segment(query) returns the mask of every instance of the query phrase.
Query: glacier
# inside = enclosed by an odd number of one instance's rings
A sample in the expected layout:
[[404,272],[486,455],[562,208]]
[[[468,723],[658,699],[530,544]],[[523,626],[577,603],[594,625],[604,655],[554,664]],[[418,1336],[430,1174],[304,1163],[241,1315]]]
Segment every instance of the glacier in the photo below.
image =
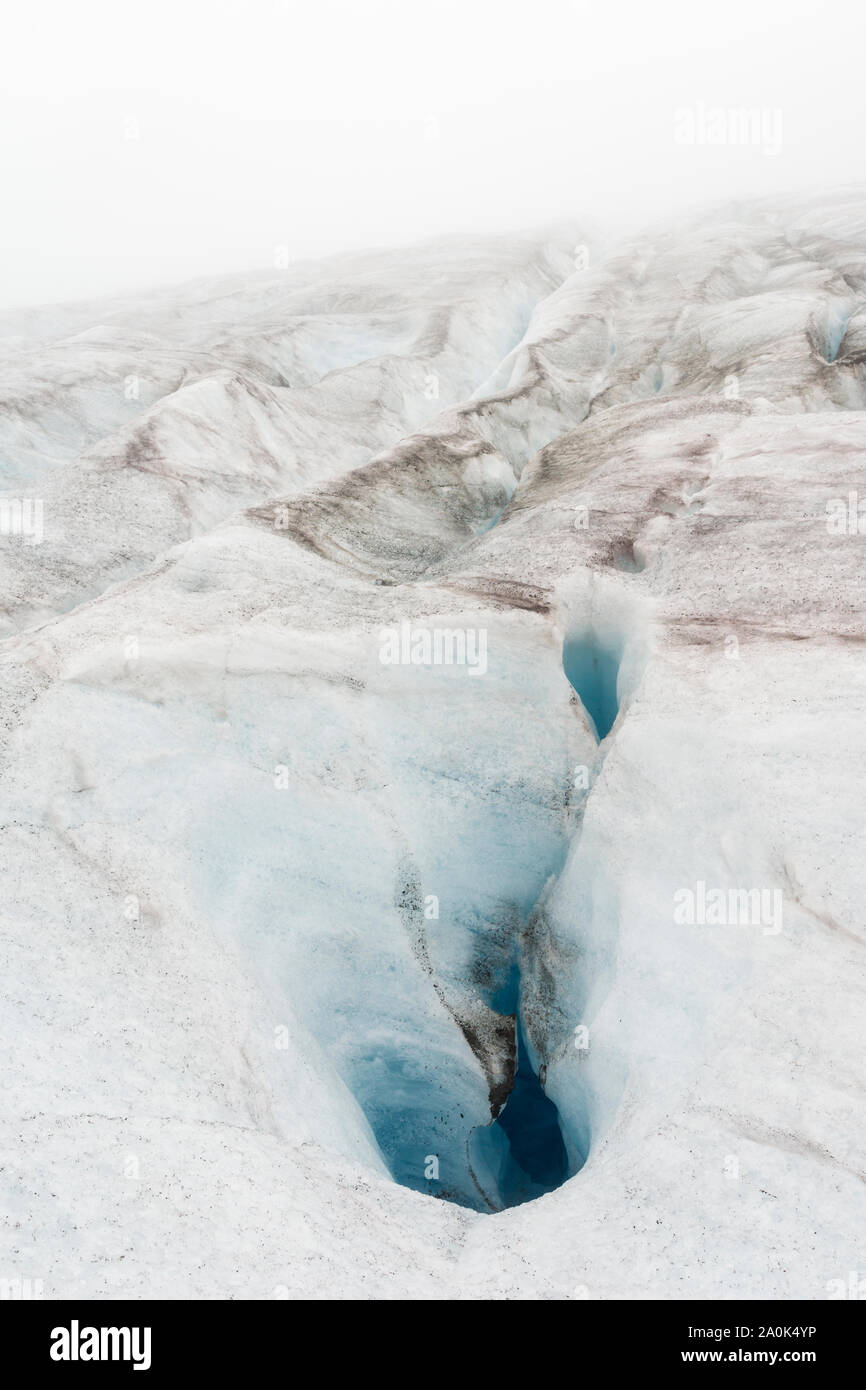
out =
[[[53,1297],[468,1299],[820,1298],[862,1264],[864,627],[861,596],[866,487],[866,195],[859,190],[733,205],[617,240],[590,224],[346,256],[107,301],[6,313],[0,342],[2,818],[2,1276],[40,1279]],[[12,503],[41,502],[42,538],[24,535]]]

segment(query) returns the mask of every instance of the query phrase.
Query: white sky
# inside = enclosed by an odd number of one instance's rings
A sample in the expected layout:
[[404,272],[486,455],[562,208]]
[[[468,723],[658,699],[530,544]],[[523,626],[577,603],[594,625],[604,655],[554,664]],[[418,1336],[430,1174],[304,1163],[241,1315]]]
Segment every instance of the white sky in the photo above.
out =
[[[276,245],[299,257],[405,241],[440,232],[506,230],[573,216],[641,222],[717,198],[864,180],[866,4],[861,0],[612,0],[173,0],[29,0],[5,11],[0,59],[1,305],[67,299],[234,269],[272,266]],[[761,144],[682,144],[674,139],[674,111],[753,107],[782,116],[782,151],[768,155]]]

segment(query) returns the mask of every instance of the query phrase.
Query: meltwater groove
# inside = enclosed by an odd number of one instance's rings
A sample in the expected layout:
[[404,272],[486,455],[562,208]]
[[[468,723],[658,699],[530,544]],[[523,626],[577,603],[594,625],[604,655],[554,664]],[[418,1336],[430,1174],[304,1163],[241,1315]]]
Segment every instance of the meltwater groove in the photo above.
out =
[[[489,1095],[489,1117],[460,1132],[457,1121],[474,1110],[468,1087],[477,1086],[477,1073],[461,1082],[452,1071],[450,1085],[425,1072],[423,1056],[414,1083],[401,1073],[406,1059],[393,1058],[402,1075],[378,1076],[364,1105],[383,1153],[395,1180],[414,1189],[484,1211],[500,1211],[549,1194],[577,1173],[587,1157],[587,1135],[581,1131],[582,1119],[571,1109],[568,1123],[544,1088],[551,1039],[544,1021],[538,1018],[538,990],[523,988],[522,971],[535,980],[547,974],[553,989],[557,958],[547,961],[546,934],[530,928],[566,861],[568,842],[577,825],[563,826],[562,842],[540,845],[547,868],[526,895],[518,897],[520,877],[501,900],[498,923],[488,907],[466,914],[466,876],[440,884],[443,903],[453,904],[447,916],[428,924],[423,913],[424,895],[420,870],[408,870],[399,897],[400,911],[418,959],[448,1013],[460,1027],[484,1073]],[[620,671],[627,637],[614,623],[572,625],[561,651],[562,666],[596,738],[602,743],[614,727],[620,711]],[[462,849],[479,865],[495,864],[500,845],[501,822],[473,822],[471,843]],[[465,961],[462,981],[442,948],[451,923],[474,919],[474,945]],[[503,890],[506,871],[500,861],[496,881],[488,884],[491,897]],[[424,1170],[418,1158],[427,1124],[431,1141]],[[443,1086],[453,1099],[442,1107]]]
[[558,1188],[569,1176],[567,1154],[561,1130],[557,1107],[546,1094],[532,1066],[519,1018],[516,1025],[516,1051],[517,1063],[513,1089],[495,1123],[507,1137],[508,1149],[499,1178],[499,1195],[505,1207],[515,1206]]
[[490,1005],[514,1024],[514,1066],[510,1091],[490,1124],[475,1130],[469,1145],[470,1170],[487,1207],[494,1211],[525,1203],[556,1189],[572,1175],[557,1107],[547,1095],[533,1064],[520,1016],[520,972],[514,962],[504,985],[491,996]]
[[622,652],[622,642],[613,635],[602,636],[591,630],[584,630],[567,638],[563,646],[563,669],[591,721],[599,742],[603,741],[614,725],[619,711],[618,678]]

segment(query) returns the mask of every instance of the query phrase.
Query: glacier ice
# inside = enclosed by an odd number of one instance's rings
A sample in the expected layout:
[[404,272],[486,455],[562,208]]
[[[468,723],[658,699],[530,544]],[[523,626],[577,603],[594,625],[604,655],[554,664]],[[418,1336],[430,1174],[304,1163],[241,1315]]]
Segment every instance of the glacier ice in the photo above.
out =
[[[7,495],[44,500],[44,542],[2,534],[2,1011],[7,1083],[2,1128],[4,1274],[39,1275],[54,1296],[269,1297],[825,1297],[828,1282],[858,1267],[861,1077],[863,696],[862,537],[827,528],[827,503],[863,491],[866,199],[851,193],[737,206],[571,258],[580,231],[448,242],[310,264],[276,276],[207,282],[149,297],[9,315],[0,352],[0,434]],[[783,930],[675,923],[674,894],[699,884],[782,892]],[[462,661],[381,661],[381,634],[405,626],[460,642],[484,632],[484,675]]]

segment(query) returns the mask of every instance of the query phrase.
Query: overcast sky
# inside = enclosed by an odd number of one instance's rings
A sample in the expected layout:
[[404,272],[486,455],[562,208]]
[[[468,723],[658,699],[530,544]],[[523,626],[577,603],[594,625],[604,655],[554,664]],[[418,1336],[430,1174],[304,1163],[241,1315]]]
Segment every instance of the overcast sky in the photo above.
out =
[[[862,0],[640,0],[428,0],[144,0],[30,0],[6,11],[0,64],[0,144],[2,171],[0,305],[46,302],[272,264],[278,246],[294,257],[411,240],[442,232],[508,230],[565,217],[644,221],[718,198],[864,180],[866,6]],[[761,113],[762,125],[747,137],[728,114],[744,108]]]

